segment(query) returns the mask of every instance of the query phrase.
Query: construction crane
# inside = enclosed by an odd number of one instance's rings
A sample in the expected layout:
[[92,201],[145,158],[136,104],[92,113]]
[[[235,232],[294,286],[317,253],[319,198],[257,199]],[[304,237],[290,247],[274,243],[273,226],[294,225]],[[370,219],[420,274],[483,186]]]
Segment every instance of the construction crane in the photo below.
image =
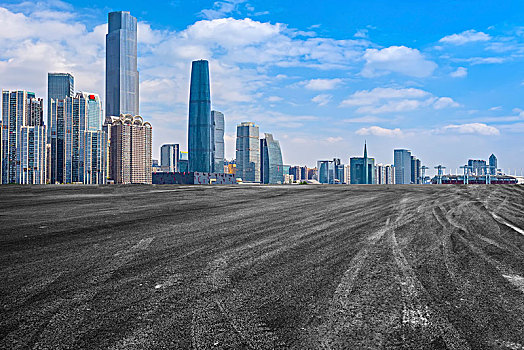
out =
[[426,177],[425,174],[427,169],[428,171],[429,167],[425,166],[423,166],[421,167],[422,175],[422,184],[425,184],[426,182]]
[[443,170],[447,168],[441,165],[439,165],[434,168],[437,169],[437,174],[438,184],[442,184],[442,180]]

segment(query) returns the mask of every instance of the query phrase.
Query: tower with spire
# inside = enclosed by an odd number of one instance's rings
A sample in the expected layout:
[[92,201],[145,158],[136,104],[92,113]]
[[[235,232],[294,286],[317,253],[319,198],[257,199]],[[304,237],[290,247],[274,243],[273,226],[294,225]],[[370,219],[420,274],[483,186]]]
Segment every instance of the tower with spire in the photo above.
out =
[[364,150],[364,157],[354,157],[350,158],[350,178],[351,184],[375,184],[375,162],[374,158],[369,158],[367,150],[367,141],[365,141]]

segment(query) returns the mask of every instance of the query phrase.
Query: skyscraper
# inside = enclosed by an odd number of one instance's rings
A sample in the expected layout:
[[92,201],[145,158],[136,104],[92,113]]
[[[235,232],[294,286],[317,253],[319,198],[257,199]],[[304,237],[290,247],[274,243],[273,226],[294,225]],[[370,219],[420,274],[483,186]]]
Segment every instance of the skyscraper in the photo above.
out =
[[365,144],[363,157],[354,157],[350,158],[350,178],[351,184],[375,184],[375,162],[374,158],[368,158],[367,149],[367,144]]
[[[68,97],[74,97],[74,78],[71,74],[67,73],[48,73],[48,96],[47,127],[50,131],[51,119],[51,99],[58,100],[62,100]],[[51,136],[49,132],[48,138],[49,142]]]
[[209,68],[208,61],[204,60],[192,61],[190,90],[189,111],[188,145],[189,161],[189,171],[194,172],[212,172],[213,168],[213,151],[214,145],[212,144],[213,136],[213,130],[211,116],[210,85],[209,78]]
[[137,19],[125,11],[108,13],[108,33],[106,39],[106,116],[119,116],[122,114],[130,114],[134,116],[139,114],[139,74],[137,70]]
[[224,145],[224,131],[225,125],[224,114],[220,112],[216,111],[211,111],[211,117],[213,130],[212,135],[213,144],[214,148],[213,157],[213,168],[212,172],[217,173],[224,173],[225,148]]
[[68,183],[101,184],[106,183],[107,169],[106,165],[107,159],[107,134],[101,131],[98,122],[101,118],[101,105],[98,95],[89,93],[79,92],[74,97],[70,97],[60,100],[51,99],[51,154],[50,179],[51,183]]
[[404,149],[395,149],[394,152],[395,181],[396,184],[411,184],[411,151]]
[[421,183],[421,160],[412,155],[411,158],[411,183],[413,184],[417,184]]
[[334,168],[335,163],[333,161],[327,160],[319,160],[321,161],[317,161],[317,170],[318,168],[317,178],[318,182],[322,184],[334,184],[335,182],[335,166]]
[[376,174],[375,178],[376,184],[394,184],[395,182],[394,172],[394,168],[392,165],[388,164],[377,164],[376,167]]
[[150,122],[144,122],[141,116],[122,115],[118,117],[111,116],[107,117],[103,128],[107,131],[109,138],[109,163],[110,165],[109,178],[118,184],[127,184],[131,183],[152,184],[152,128]]
[[[278,140],[274,140],[273,135],[265,132],[265,138],[260,140],[260,179],[262,183],[269,184],[282,184],[284,181],[284,175],[282,155],[280,145]],[[288,174],[289,176],[289,169]]]
[[497,157],[493,154],[491,154],[490,158],[489,156],[489,160],[490,174],[492,175],[496,175],[497,171],[498,163]]
[[160,161],[161,168],[163,172],[180,172],[180,168],[179,164],[180,158],[180,149],[179,144],[166,144],[161,146],[161,157]]
[[481,176],[486,174],[486,160],[470,159],[468,161],[468,165],[470,172],[470,174],[474,175]]
[[6,184],[14,183],[19,184],[44,184],[46,177],[45,171],[47,131],[42,119],[43,113],[43,100],[36,98],[35,93],[24,91],[12,91],[2,90],[2,127],[1,168],[1,183]]
[[236,172],[237,178],[241,178],[245,182],[260,182],[260,156],[259,133],[259,127],[251,122],[243,122],[237,126],[236,153]]

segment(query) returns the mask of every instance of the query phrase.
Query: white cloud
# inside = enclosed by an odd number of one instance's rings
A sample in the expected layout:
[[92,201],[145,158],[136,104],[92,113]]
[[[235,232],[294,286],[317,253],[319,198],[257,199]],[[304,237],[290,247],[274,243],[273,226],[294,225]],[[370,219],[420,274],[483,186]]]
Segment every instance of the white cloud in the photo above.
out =
[[368,29],[359,29],[354,35],[355,37],[360,38],[367,38],[368,36]]
[[462,134],[476,134],[489,136],[494,135],[499,135],[500,131],[496,128],[483,123],[470,123],[468,124],[452,125],[444,126],[443,130],[457,133]]
[[459,107],[460,105],[451,98],[449,97],[443,97],[436,99],[436,100],[433,104],[433,108],[439,110],[439,109],[450,108]]
[[385,99],[406,98],[420,98],[430,96],[430,94],[426,91],[414,88],[375,88],[371,90],[364,90],[358,91],[353,94],[347,99],[342,102],[342,105],[353,106],[360,106],[374,104],[380,101]]
[[[248,0],[226,0],[222,1],[217,1],[213,3],[213,8],[209,9],[205,9],[200,12],[201,16],[207,19],[218,19],[237,11],[238,5],[247,1]],[[253,10],[253,8],[248,8],[248,10]]]
[[312,101],[316,103],[320,106],[323,106],[327,104],[332,101],[332,96],[328,94],[321,94],[312,98]]
[[372,127],[362,128],[356,131],[356,134],[361,135],[371,135],[375,136],[392,137],[398,137],[403,136],[403,132],[398,128],[392,129],[383,128],[378,126],[370,126]]
[[303,85],[306,89],[318,91],[327,90],[331,90],[335,88],[341,84],[343,80],[336,78],[334,79],[314,79],[307,81],[302,82],[299,84]]
[[456,78],[461,78],[467,76],[468,71],[467,68],[463,67],[458,67],[457,70],[454,71],[450,73],[450,76]]
[[457,45],[461,45],[472,42],[480,42],[487,41],[491,40],[491,36],[483,32],[478,32],[474,30],[468,30],[458,34],[454,34],[440,38],[439,42]]
[[336,143],[340,142],[344,140],[344,138],[340,137],[329,137],[325,140],[329,143]]
[[364,56],[366,63],[361,73],[365,77],[374,77],[394,72],[414,77],[420,78],[430,76],[437,67],[437,63],[427,60],[417,49],[413,49],[403,46],[392,46],[384,49],[366,49]]
[[283,98],[278,96],[271,96],[266,99],[270,102],[279,102],[283,100]]

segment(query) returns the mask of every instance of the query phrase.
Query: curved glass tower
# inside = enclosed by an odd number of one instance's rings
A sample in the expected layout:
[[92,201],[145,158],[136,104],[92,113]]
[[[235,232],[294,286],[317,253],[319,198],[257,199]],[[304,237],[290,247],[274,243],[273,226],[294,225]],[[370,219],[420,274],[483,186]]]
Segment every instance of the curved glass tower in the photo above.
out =
[[189,110],[188,148],[189,158],[189,172],[212,172],[213,168],[213,151],[214,147],[212,143],[214,138],[212,134],[213,130],[211,115],[210,86],[209,79],[209,68],[208,61],[204,60],[192,61],[190,92]]
[[279,142],[280,141],[274,140],[273,135],[265,132],[265,138],[260,140],[261,178],[261,182],[267,184],[282,184],[284,180],[283,171],[283,163],[281,150]]
[[139,115],[139,74],[137,70],[137,19],[125,11],[108,13],[108,33],[106,36],[106,116],[118,116],[121,114],[130,114],[134,116]]

